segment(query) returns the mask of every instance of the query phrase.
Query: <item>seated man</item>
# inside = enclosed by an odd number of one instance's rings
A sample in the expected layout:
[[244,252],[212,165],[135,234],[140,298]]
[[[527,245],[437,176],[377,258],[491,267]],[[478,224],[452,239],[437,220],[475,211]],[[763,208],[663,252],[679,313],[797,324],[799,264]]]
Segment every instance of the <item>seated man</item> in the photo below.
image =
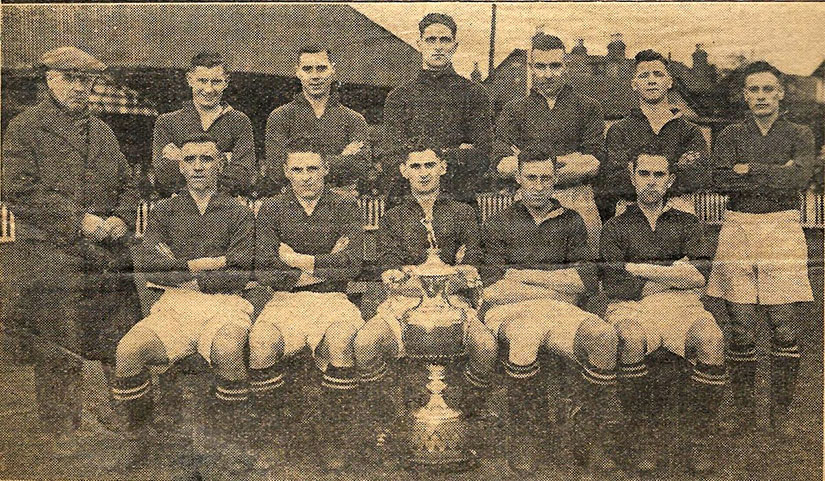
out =
[[618,395],[626,416],[627,436],[636,454],[636,467],[643,471],[655,470],[656,461],[653,447],[651,413],[651,390],[645,356],[661,347],[690,360],[694,366],[689,382],[688,420],[691,424],[691,467],[698,472],[708,471],[712,466],[710,455],[716,449],[709,445],[709,437],[726,379],[723,350],[723,335],[711,314],[704,309],[699,291],[705,284],[710,268],[710,254],[700,222],[695,216],[663,205],[665,194],[675,180],[671,162],[664,155],[641,148],[631,155],[631,179],[637,193],[637,203],[630,205],[624,213],[608,221],[603,228],[600,249],[604,265],[603,289],[609,299],[605,319],[616,326],[619,337]]
[[324,460],[330,470],[343,468],[347,459],[339,447],[352,439],[345,431],[352,423],[356,382],[352,344],[357,330],[363,323],[358,307],[349,302],[345,293],[347,282],[360,273],[362,263],[363,225],[358,207],[353,199],[329,191],[324,182],[330,165],[315,149],[298,138],[288,146],[283,171],[291,186],[287,192],[265,200],[258,214],[256,236],[256,275],[259,282],[275,291],[257,318],[250,333],[250,368],[251,386],[258,408],[267,409],[284,394],[278,392],[284,381],[284,359],[294,356],[306,348],[311,350],[318,368],[322,373],[322,414],[326,421],[322,435],[326,438]]
[[[378,306],[377,314],[360,329],[355,340],[355,355],[361,381],[372,383],[367,394],[382,396],[369,402],[379,423],[388,421],[389,413],[377,411],[388,407],[384,391],[375,384],[387,371],[387,358],[401,358],[406,355],[402,340],[403,328],[401,319],[404,313],[417,305],[421,300],[420,286],[403,271],[426,260],[430,236],[440,248],[439,256],[446,263],[455,265],[466,279],[477,279],[478,274],[472,265],[480,259],[479,238],[476,214],[472,207],[455,201],[440,192],[440,179],[446,172],[446,162],[439,157],[434,150],[424,146],[411,147],[406,161],[400,165],[401,175],[409,181],[411,196],[399,205],[389,210],[382,218],[377,237],[378,264],[383,270],[382,278],[389,297]],[[476,318],[475,313],[466,300],[456,295],[450,295],[451,304],[468,308],[471,317],[465,326],[465,347],[470,359],[464,370],[464,378],[467,382],[462,409],[466,415],[473,416],[484,402],[496,356],[496,344],[491,332]],[[451,282],[450,292],[453,293],[468,286],[466,281]]]
[[587,423],[582,432],[592,444],[589,454],[591,467],[602,469],[610,468],[608,459],[603,453],[601,434],[602,412],[608,385],[614,384],[617,340],[614,328],[595,315],[581,310],[576,304],[583,295],[597,289],[596,267],[591,263],[582,263],[590,256],[585,223],[577,212],[563,207],[553,196],[557,173],[556,155],[545,146],[534,145],[519,152],[516,179],[522,190],[522,199],[484,224],[485,255],[483,272],[485,280],[484,303],[489,306],[484,322],[498,337],[501,357],[507,377],[507,397],[511,419],[508,448],[508,462],[516,472],[525,473],[534,471],[539,430],[546,421],[547,398],[538,360],[539,349],[545,349],[577,364],[586,383],[584,390],[586,397],[580,417]]
[[151,416],[152,400],[149,366],[169,366],[197,351],[212,367],[216,377],[213,401],[210,406],[210,423],[227,434],[237,430],[243,417],[242,409],[248,396],[244,352],[252,310],[251,304],[238,295],[247,282],[253,265],[253,216],[249,210],[227,195],[217,191],[218,178],[223,160],[215,141],[205,133],[183,141],[179,169],[186,180],[186,187],[176,196],[160,201],[151,212],[143,242],[136,254],[136,268],[146,273],[151,285],[164,291],[152,307],[150,315],[135,325],[118,343],[116,355],[116,379],[112,391],[128,418],[129,443],[127,449],[128,460],[134,462],[145,453],[145,428]]

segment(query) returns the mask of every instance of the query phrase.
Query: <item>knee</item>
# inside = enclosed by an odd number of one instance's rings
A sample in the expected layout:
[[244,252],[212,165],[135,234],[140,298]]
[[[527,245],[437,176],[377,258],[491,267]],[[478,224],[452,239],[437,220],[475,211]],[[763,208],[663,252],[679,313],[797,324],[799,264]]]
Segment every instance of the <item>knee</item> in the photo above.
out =
[[795,344],[797,341],[797,335],[795,319],[795,311],[793,304],[770,306],[767,310],[770,317],[770,322],[773,327],[773,343],[777,345],[784,346]]
[[707,350],[721,350],[724,344],[724,336],[722,331],[713,318],[709,316],[697,322],[691,335],[700,349]]
[[212,343],[212,363],[219,365],[234,364],[243,359],[243,350],[248,338],[248,329],[239,325],[230,324],[223,327],[218,331]]
[[646,354],[647,344],[644,329],[635,321],[626,319],[616,323],[615,328],[617,333],[619,348],[622,354],[638,355],[642,355]]
[[354,326],[348,323],[335,323],[330,325],[325,334],[324,339],[331,353],[339,353],[344,352],[352,348],[357,332],[357,327]]
[[385,322],[379,318],[373,318],[358,330],[353,341],[353,344],[355,352],[364,356],[373,356],[378,354],[380,345],[384,337],[388,335],[388,328]]
[[145,365],[149,356],[148,350],[149,346],[148,339],[139,332],[129,331],[118,343],[116,349],[116,363],[117,367],[122,369],[125,365],[132,367]]
[[591,348],[587,350],[597,350],[600,352],[605,352],[616,351],[619,339],[619,336],[615,327],[601,319],[596,317],[588,317],[579,327],[577,334],[586,346]]
[[249,340],[250,356],[254,358],[267,357],[271,356],[280,357],[284,354],[285,345],[283,336],[278,328],[270,324],[255,324],[249,332]]
[[468,332],[468,346],[471,353],[475,356],[482,356],[486,358],[495,358],[498,350],[498,343],[490,330],[480,324],[470,326]]

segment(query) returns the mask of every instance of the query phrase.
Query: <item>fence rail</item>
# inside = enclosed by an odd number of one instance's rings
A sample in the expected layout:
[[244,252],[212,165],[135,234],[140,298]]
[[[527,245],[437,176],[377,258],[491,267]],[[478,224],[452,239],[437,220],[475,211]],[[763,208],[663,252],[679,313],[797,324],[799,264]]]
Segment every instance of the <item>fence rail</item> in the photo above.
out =
[[[716,225],[721,224],[728,198],[717,193],[705,192],[694,194],[694,203],[696,215],[706,223]],[[810,228],[825,229],[825,196],[811,192],[800,193],[799,202],[800,215],[803,227]],[[365,230],[370,231],[376,230],[386,208],[386,200],[381,196],[362,196],[358,199]],[[480,193],[476,198],[480,211],[482,222],[511,205],[514,201],[512,194],[492,193]],[[0,203],[0,243],[14,242],[16,236],[15,217],[5,204]],[[135,235],[141,237],[145,232],[147,220],[154,203],[143,200],[137,209]],[[239,198],[240,202],[245,202],[250,209],[257,214],[262,200],[250,200]]]

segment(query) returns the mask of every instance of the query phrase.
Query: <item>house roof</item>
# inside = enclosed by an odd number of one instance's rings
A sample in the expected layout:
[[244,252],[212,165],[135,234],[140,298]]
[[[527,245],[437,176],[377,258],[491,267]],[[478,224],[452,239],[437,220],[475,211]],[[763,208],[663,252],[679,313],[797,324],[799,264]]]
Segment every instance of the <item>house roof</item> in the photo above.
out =
[[402,83],[420,68],[420,56],[413,47],[349,6],[332,4],[231,4],[168,3],[164,4],[99,4],[88,6],[20,5],[3,8],[3,67],[28,67],[44,52],[57,46],[73,45],[93,53],[108,65],[125,67],[188,68],[191,57],[204,49],[215,50],[230,58],[232,71],[294,76],[295,56],[300,47],[307,44],[319,44],[332,50],[339,77],[344,82],[392,86]]

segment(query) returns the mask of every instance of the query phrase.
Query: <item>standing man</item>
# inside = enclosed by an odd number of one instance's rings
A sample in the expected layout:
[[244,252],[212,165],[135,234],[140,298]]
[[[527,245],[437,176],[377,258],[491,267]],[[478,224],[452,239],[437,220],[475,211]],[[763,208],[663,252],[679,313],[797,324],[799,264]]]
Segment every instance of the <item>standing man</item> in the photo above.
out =
[[129,270],[131,266],[128,244],[138,198],[127,162],[110,127],[98,118],[89,114],[88,103],[93,84],[107,67],[97,59],[75,47],[62,47],[46,52],[39,60],[49,92],[45,99],[11,120],[2,141],[3,183],[9,208],[14,212],[17,226],[16,240],[9,250],[19,278],[6,280],[20,285],[21,298],[4,300],[4,314],[9,315],[14,308],[25,321],[23,327],[37,338],[31,345],[35,359],[35,384],[39,416],[44,426],[57,440],[58,454],[70,454],[74,445],[72,433],[80,426],[82,366],[84,358],[102,359],[107,379],[113,365],[116,342],[139,317],[139,304]]
[[[377,314],[360,329],[355,339],[355,354],[361,380],[368,384],[365,388],[376,424],[385,428],[395,415],[385,394],[389,387],[381,381],[388,372],[388,360],[405,358],[402,315],[420,302],[420,282],[408,274],[410,267],[423,263],[426,258],[432,232],[442,261],[455,266],[471,284],[479,278],[474,265],[480,261],[479,234],[475,211],[470,206],[453,200],[440,190],[440,180],[447,170],[446,162],[427,146],[416,146],[411,148],[406,161],[400,166],[401,174],[409,183],[411,194],[399,205],[391,209],[382,217],[377,236],[378,264],[381,268],[386,300],[378,306]],[[496,343],[492,334],[478,319],[466,299],[455,293],[467,287],[467,280],[451,280],[450,293],[451,304],[467,308],[470,315],[465,327],[465,345],[469,358],[464,370],[463,402],[462,411],[469,416],[480,414],[491,384],[490,379],[496,359]]]
[[508,459],[511,468],[521,474],[532,472],[536,468],[537,451],[548,419],[546,377],[538,360],[539,350],[547,350],[578,366],[583,378],[583,408],[577,417],[582,423],[580,434],[590,445],[588,454],[590,467],[595,470],[608,470],[613,467],[603,448],[603,413],[608,400],[608,387],[614,384],[617,346],[615,329],[596,315],[583,311],[577,305],[586,295],[598,289],[596,266],[586,261],[589,254],[586,228],[579,214],[563,207],[553,196],[553,186],[556,179],[556,157],[545,145],[529,147],[519,153],[516,179],[521,187],[522,198],[487,222],[484,227],[485,258],[483,271],[485,280],[484,303],[489,305],[484,322],[497,335],[500,345],[500,356],[507,378],[507,399],[510,416]]
[[417,44],[422,56],[422,69],[415,78],[391,91],[387,97],[384,108],[384,133],[380,151],[389,197],[397,201],[406,194],[406,182],[400,178],[398,168],[407,159],[403,146],[415,141],[425,140],[444,152],[443,157],[449,167],[442,187],[457,199],[474,205],[479,178],[488,170],[492,134],[490,100],[484,88],[458,75],[453,68],[451,60],[458,46],[456,37],[457,27],[453,17],[440,13],[432,13],[425,16],[418,24],[420,35]]
[[651,146],[671,159],[676,159],[675,172],[676,183],[668,192],[669,198],[665,200],[669,205],[689,213],[695,213],[692,193],[706,186],[706,177],[710,158],[707,143],[699,128],[685,119],[680,111],[669,102],[668,93],[673,83],[668,67],[668,61],[659,53],[652,50],[642,50],[635,56],[633,77],[631,81],[632,89],[639,95],[639,107],[632,110],[629,115],[609,128],[606,136],[607,160],[599,175],[601,187],[598,202],[602,217],[606,219],[614,216],[617,201],[632,202],[636,199],[628,174],[629,155],[643,146]]
[[363,223],[355,199],[329,191],[324,182],[330,165],[314,146],[296,141],[288,146],[282,169],[291,186],[286,193],[265,200],[257,217],[256,246],[256,274],[258,282],[267,287],[271,298],[258,316],[250,334],[250,368],[251,384],[258,413],[271,409],[274,403],[282,404],[285,369],[286,361],[308,347],[321,374],[321,415],[326,421],[322,429],[322,461],[327,469],[340,470],[349,464],[349,454],[340,447],[352,441],[351,428],[354,419],[357,382],[352,344],[356,332],[363,324],[360,310],[346,297],[346,284],[361,272],[363,245]]
[[771,397],[770,420],[776,436],[788,436],[795,432],[789,415],[798,373],[799,359],[797,302],[813,301],[807,270],[807,247],[798,212],[798,192],[808,184],[815,156],[813,134],[809,128],[780,118],[779,108],[785,92],[781,73],[768,63],[759,61],[744,68],[744,97],[750,112],[743,122],[731,125],[721,132],[714,146],[714,168],[715,191],[730,195],[706,294],[725,299],[730,319],[730,341],[725,352],[729,361],[736,411],[732,424],[738,433],[756,426],[754,398],[756,363],[756,307],[762,305],[767,314],[772,332],[771,367]]
[[602,233],[600,250],[604,266],[603,288],[609,302],[604,319],[616,326],[619,338],[618,396],[625,415],[626,433],[636,468],[643,472],[649,472],[656,468],[657,459],[651,383],[645,357],[661,346],[690,361],[693,367],[688,384],[687,405],[688,438],[690,443],[689,463],[694,472],[704,474],[714,468],[716,448],[711,442],[718,410],[726,380],[723,349],[723,334],[711,314],[705,310],[700,298],[709,271],[710,249],[704,237],[702,225],[696,216],[667,206],[664,201],[666,192],[675,181],[675,175],[670,170],[672,163],[662,152],[645,147],[630,153],[631,181],[637,193],[637,202],[628,206],[625,212],[606,222]]
[[278,194],[286,181],[283,168],[288,145],[299,137],[312,137],[319,153],[329,165],[329,184],[334,187],[342,187],[354,196],[358,181],[365,178],[371,166],[370,148],[368,144],[368,126],[362,115],[340,103],[339,94],[333,86],[336,70],[329,50],[316,47],[304,47],[299,50],[296,68],[296,75],[300,81],[302,89],[292,101],[273,110],[268,118],[266,126],[266,159],[260,170],[265,177],[263,193],[271,195]]
[[218,176],[224,162],[216,141],[207,135],[201,134],[185,140],[180,149],[179,170],[186,180],[186,187],[176,196],[160,201],[151,212],[143,242],[136,254],[137,267],[147,274],[147,280],[164,292],[152,306],[149,316],[137,323],[120,341],[117,347],[116,380],[112,392],[126,418],[126,439],[123,463],[127,466],[145,459],[147,444],[147,428],[152,418],[153,399],[150,366],[161,366],[166,369],[187,356],[198,353],[210,364],[216,376],[207,417],[218,441],[226,443],[216,447],[215,452],[230,451],[237,456],[240,439],[233,439],[234,434],[241,431],[249,392],[244,354],[252,310],[251,304],[239,295],[249,279],[253,265],[254,220],[251,211],[226,194],[218,191]]
[[229,84],[228,64],[219,53],[204,51],[194,56],[186,76],[188,84],[192,91],[192,100],[185,102],[181,109],[160,115],[155,124],[153,139],[153,162],[156,188],[163,198],[174,193],[186,185],[178,169],[181,154],[178,147],[185,139],[198,134],[206,134],[215,139],[227,165],[223,168],[219,182],[219,189],[232,195],[248,195],[257,173],[252,126],[248,117],[222,100],[222,96]]
[[539,32],[532,39],[530,53],[530,69],[533,81],[531,92],[524,98],[513,100],[504,106],[496,122],[496,134],[492,158],[500,177],[513,178],[518,170],[518,152],[529,145],[543,143],[550,145],[553,151],[558,153],[557,182],[554,193],[556,199],[566,208],[576,211],[583,218],[588,234],[588,241],[594,257],[602,222],[595,204],[591,182],[597,173],[604,154],[604,116],[600,105],[593,99],[575,92],[567,82],[567,67],[564,44],[558,37]]

